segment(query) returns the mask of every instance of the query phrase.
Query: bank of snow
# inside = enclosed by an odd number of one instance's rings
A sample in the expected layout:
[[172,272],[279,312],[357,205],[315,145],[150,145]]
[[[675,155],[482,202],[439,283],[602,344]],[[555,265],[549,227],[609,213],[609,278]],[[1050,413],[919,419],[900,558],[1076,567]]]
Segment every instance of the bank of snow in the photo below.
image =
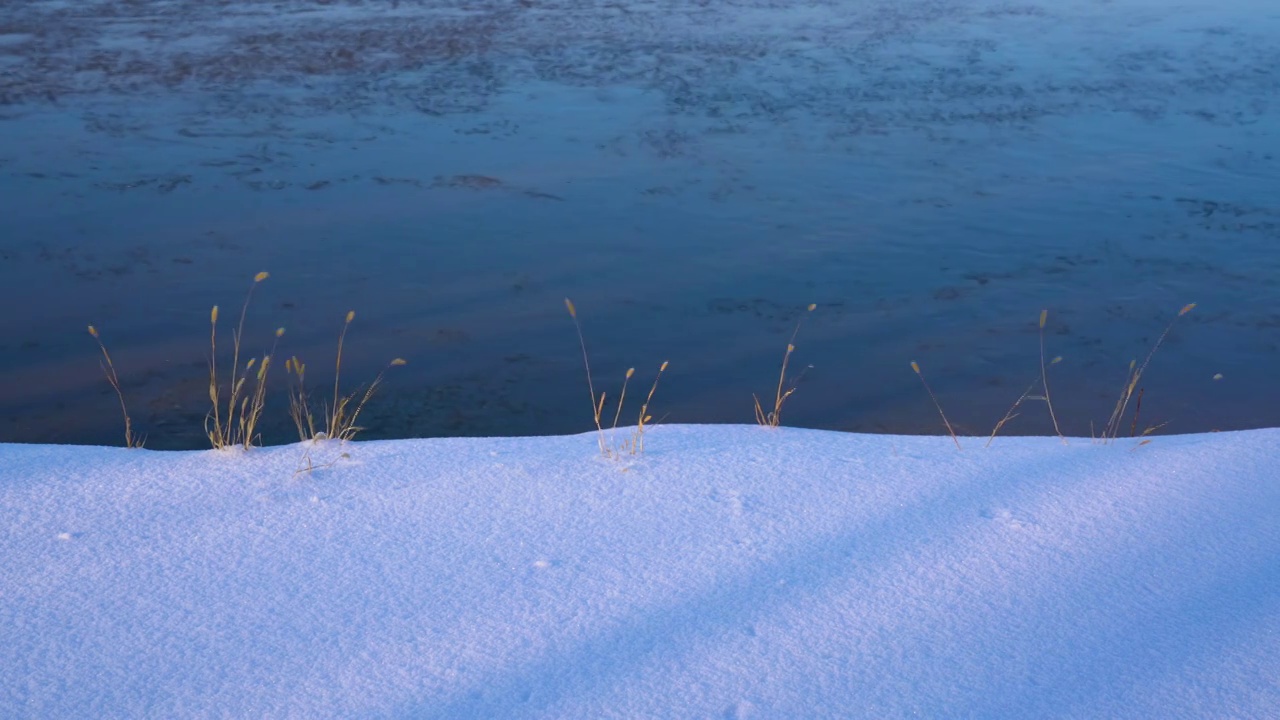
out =
[[710,718],[1069,717],[1280,717],[1280,430],[1159,438],[1144,447],[1016,437],[956,451],[949,438],[911,438],[733,426],[669,426],[652,431],[644,457],[619,463],[598,458],[593,436],[389,441],[317,447],[311,461],[335,465],[298,476],[304,445],[226,454],[0,444],[0,717]]

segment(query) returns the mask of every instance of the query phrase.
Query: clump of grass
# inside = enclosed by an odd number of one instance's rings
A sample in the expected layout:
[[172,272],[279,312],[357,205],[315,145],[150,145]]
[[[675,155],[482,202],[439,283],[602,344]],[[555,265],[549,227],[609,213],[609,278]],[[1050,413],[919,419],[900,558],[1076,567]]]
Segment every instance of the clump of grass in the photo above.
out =
[[299,467],[294,471],[294,476],[305,473],[309,475],[315,471],[328,469],[333,467],[341,460],[346,459],[350,459],[350,454],[346,452],[342,452],[337,456],[326,462],[317,462],[311,457],[312,445],[308,445],[305,449]]
[[592,408],[593,420],[598,432],[597,438],[600,451],[602,455],[609,456],[609,451],[601,421],[601,416],[605,399],[605,394],[601,393],[598,400],[595,391],[589,361],[588,351],[585,345],[585,341],[574,303],[566,296],[564,303],[574,323],[580,343],[588,385]]
[[653,397],[662,375],[668,367],[668,362],[664,361],[660,366],[658,372],[646,398],[640,409],[636,427],[629,444],[630,454],[644,453],[644,433],[652,418],[648,411]]
[[315,438],[317,434],[314,418],[310,410],[308,396],[305,384],[305,374],[306,366],[294,355],[285,361],[285,369],[287,374],[294,379],[289,385],[288,391],[290,404],[290,415],[296,427],[300,440],[305,441]]
[[348,394],[341,394],[341,372],[346,333],[355,316],[355,311],[347,311],[339,337],[336,357],[332,404],[325,402],[323,418],[326,428],[320,432],[316,432],[314,419],[309,408],[309,397],[305,388],[305,365],[295,357],[286,362],[286,368],[297,378],[296,386],[290,386],[290,413],[302,440],[335,439],[342,441],[352,440],[364,428],[356,424],[363,409],[376,392],[388,369],[407,364],[403,358],[395,358],[366,386],[360,386]]
[[617,429],[623,409],[628,385],[635,372],[635,367],[626,370],[610,432],[607,437],[603,427],[602,418],[607,394],[603,390],[598,397],[595,391],[585,341],[574,303],[568,298],[564,298],[565,305],[574,323],[580,343],[586,373],[594,423],[597,429],[597,441],[602,456],[610,458],[618,458],[625,454],[637,455],[644,451],[644,433],[652,419],[649,408],[661,378],[669,363],[665,360],[661,365],[645,400],[641,407],[636,426],[629,437],[621,442],[616,441]]
[[[245,298],[239,320],[232,337],[233,352],[229,383],[225,400],[226,408],[224,417],[221,406],[223,398],[217,368],[217,326],[220,308],[215,304],[210,312],[211,337],[209,396],[213,407],[206,416],[205,427],[206,435],[214,449],[222,449],[241,444],[247,449],[251,446],[253,426],[257,420],[256,416],[252,425],[246,424],[245,413],[249,408],[248,399],[241,396],[249,373],[255,361],[251,359],[241,370],[239,362],[243,329],[248,307],[256,287],[270,276],[264,271],[255,275]],[[259,386],[265,383],[268,358],[257,372]]]
[[125,439],[127,448],[143,448],[146,438],[135,435],[122,390],[113,362],[97,329],[92,325],[87,325],[88,332],[95,340],[99,346],[103,356],[100,365],[107,380],[116,393],[122,412],[125,428]]
[[[1178,320],[1196,307],[1196,303],[1189,303],[1181,308],[1178,313],[1169,323],[1156,341],[1141,365],[1136,364],[1136,358],[1130,362],[1127,377],[1112,413],[1103,429],[1101,439],[1103,443],[1115,441],[1121,429],[1127,408],[1134,396],[1135,390],[1139,391],[1139,399],[1144,389],[1139,390],[1138,385],[1156,351],[1158,350]],[[1131,427],[1131,435],[1136,432],[1138,408],[1135,408],[1135,413]],[[1148,427],[1142,435],[1147,435],[1165,424]]]
[[[625,375],[610,433],[609,441],[606,445],[604,454],[608,457],[620,457],[624,454],[636,455],[644,452],[644,434],[653,417],[647,412],[661,378],[669,363],[664,361],[659,368],[658,372],[638,415],[636,424],[629,436],[617,442],[617,428],[625,403],[627,385],[634,374],[636,368],[629,368]],[[603,406],[603,392],[600,399]]]
[[910,365],[913,371],[917,374],[938,411],[943,422],[951,437],[955,443],[958,450],[962,449],[955,432],[945,415],[936,396],[924,378],[919,366],[917,362],[913,361]]
[[807,314],[815,310],[817,305],[811,303],[797,322],[786,348],[780,371],[772,410],[766,412],[760,401],[759,397],[753,394],[755,418],[758,424],[764,427],[776,428],[780,425],[782,408],[786,401],[795,391],[808,368],[803,369],[800,374],[793,378],[788,387],[786,373],[790,358],[796,349],[794,343],[800,328]]
[[[284,328],[277,328],[271,350],[263,355],[254,374],[255,382],[252,394],[242,397],[234,440],[248,450],[260,437],[257,432],[257,427],[265,405],[265,397],[266,379],[278,339],[284,335]],[[251,358],[246,365],[246,374],[253,371],[256,358]]]
[[[351,393],[340,398],[334,408],[329,412],[326,436],[343,441],[350,440],[366,428],[356,425],[360,413],[380,386],[386,373],[390,368],[405,365],[407,361],[402,358],[394,358],[387,365],[368,385],[358,387]],[[348,415],[348,409],[357,396],[360,398]]]
[[[1044,340],[1044,331],[1047,319],[1047,310],[1041,310],[1039,325],[1040,373],[1014,403],[1006,414],[995,426],[985,446],[989,447],[1000,430],[1010,421],[1019,415],[1015,411],[1025,400],[1041,400],[1045,402],[1056,433],[1063,443],[1067,445],[1067,441],[1060,429],[1053,408],[1047,380],[1047,367],[1060,363],[1063,357],[1057,356],[1046,363]],[[1044,388],[1041,395],[1031,395],[1038,384]]]

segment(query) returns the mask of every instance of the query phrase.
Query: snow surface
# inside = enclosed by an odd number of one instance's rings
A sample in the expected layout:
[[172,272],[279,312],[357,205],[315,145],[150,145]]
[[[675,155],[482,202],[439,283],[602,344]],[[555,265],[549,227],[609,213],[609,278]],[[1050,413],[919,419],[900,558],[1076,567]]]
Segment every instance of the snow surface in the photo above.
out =
[[897,717],[1280,718],[1280,429],[1158,438],[1145,446],[1017,437],[955,451],[949,438],[874,436],[736,426],[666,426],[651,431],[645,456],[619,463],[597,456],[594,436],[386,441],[315,447],[311,462],[335,465],[296,476],[306,445],[237,452],[161,452],[83,447],[0,445],[0,717],[9,718],[345,717],[350,718],[892,718]]

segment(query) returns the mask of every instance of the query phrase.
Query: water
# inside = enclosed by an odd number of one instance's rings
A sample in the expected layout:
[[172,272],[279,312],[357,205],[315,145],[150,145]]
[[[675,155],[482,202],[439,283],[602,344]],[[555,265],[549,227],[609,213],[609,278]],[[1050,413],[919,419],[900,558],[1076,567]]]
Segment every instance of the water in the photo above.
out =
[[[1039,371],[1037,316],[1045,307],[1054,405],[1066,433],[1084,435],[1105,422],[1132,358],[1140,360],[1184,303],[1200,304],[1176,325],[1147,373],[1140,425],[1176,433],[1280,425],[1280,121],[1280,10],[1263,1],[969,2],[599,2],[592,0],[430,3],[287,1],[221,5],[191,0],[78,3],[0,1],[0,372],[0,441],[119,443],[122,421],[84,326],[94,322],[110,347],[135,419],[156,449],[204,445],[210,306],[221,305],[223,347],[254,272],[270,270],[247,313],[246,348],[260,354],[279,325],[287,329],[279,355],[305,358],[313,384],[326,386],[343,314],[356,309],[344,356],[344,381],[368,381],[395,356],[406,358],[365,413],[366,437],[565,433],[591,428],[588,393],[566,295],[578,304],[597,385],[614,395],[628,366],[644,391],[661,361],[671,361],[652,409],[665,422],[752,422],[752,393],[772,394],[784,348],[806,305],[818,303],[797,337],[792,369],[810,366],[784,414],[784,424],[876,432],[942,432],[941,421],[908,363],[918,361],[958,431],[985,435]],[[1030,403],[1005,431],[1040,434],[1052,429],[1042,403]],[[282,397],[271,397],[264,440],[291,440]]]

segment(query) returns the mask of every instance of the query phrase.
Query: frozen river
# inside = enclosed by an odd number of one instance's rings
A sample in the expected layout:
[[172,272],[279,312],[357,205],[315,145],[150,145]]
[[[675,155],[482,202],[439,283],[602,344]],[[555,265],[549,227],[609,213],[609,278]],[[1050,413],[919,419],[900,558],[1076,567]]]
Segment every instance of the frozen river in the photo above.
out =
[[[343,376],[367,380],[393,356],[408,358],[367,412],[368,437],[572,433],[591,426],[577,339],[561,298],[577,302],[597,378],[613,394],[628,366],[646,386],[659,362],[672,362],[653,407],[668,422],[752,422],[751,393],[770,393],[792,325],[808,303],[819,304],[799,336],[793,366],[813,365],[787,409],[786,424],[876,432],[941,432],[936,413],[908,365],[918,360],[958,430],[985,435],[1038,371],[1037,318],[1046,307],[1055,407],[1067,433],[1085,435],[1105,422],[1126,372],[1185,303],[1200,303],[1175,329],[1144,380],[1143,424],[1169,421],[1162,433],[1280,425],[1280,6],[1261,0],[1083,0],[689,1],[509,0],[430,2],[136,0],[0,3],[0,441],[118,443],[121,423],[84,325],[101,329],[149,447],[201,447],[207,401],[208,311],[216,303],[233,316],[255,271],[270,270],[249,311],[246,346],[260,353],[277,325],[287,327],[282,354],[303,357],[322,386],[344,312],[355,308]],[[291,429],[280,397],[268,409],[267,442],[289,441]],[[1047,432],[1041,407],[1011,423],[1011,432]]]

